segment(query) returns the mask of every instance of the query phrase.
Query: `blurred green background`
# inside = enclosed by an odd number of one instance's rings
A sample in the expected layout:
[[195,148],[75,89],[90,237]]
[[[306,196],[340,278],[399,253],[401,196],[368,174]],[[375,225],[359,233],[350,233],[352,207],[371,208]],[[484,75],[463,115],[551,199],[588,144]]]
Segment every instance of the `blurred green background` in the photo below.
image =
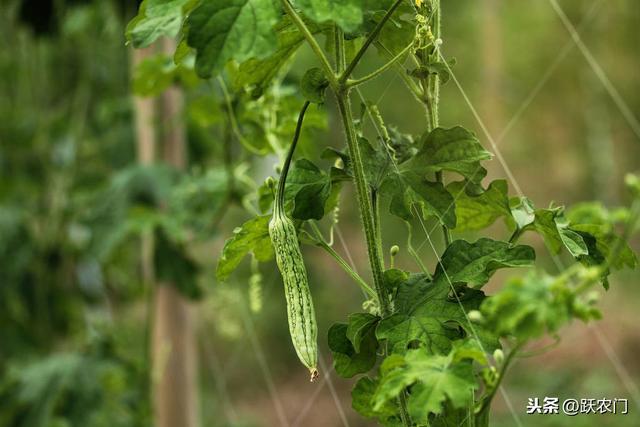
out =
[[[0,427],[153,426],[151,349],[152,288],[144,277],[141,244],[153,224],[170,220],[183,238],[155,236],[162,253],[155,258],[159,279],[174,279],[181,292],[192,299],[200,422],[204,426],[275,426],[284,424],[306,426],[371,426],[350,408],[350,382],[331,375],[312,385],[290,346],[281,280],[273,263],[262,265],[261,310],[250,310],[257,300],[249,291],[250,263],[223,285],[215,281],[215,265],[223,243],[249,214],[231,198],[221,196],[227,178],[221,160],[227,153],[220,124],[227,120],[222,93],[210,84],[196,82],[189,73],[170,75],[184,86],[186,105],[184,110],[189,166],[180,172],[159,164],[145,168],[139,165],[132,76],[134,53],[125,45],[124,28],[138,5],[122,1],[1,1],[0,14]],[[640,140],[547,1],[457,0],[443,2],[444,50],[457,60],[454,72],[461,87],[489,131],[523,192],[539,206],[596,200],[611,208],[625,203],[623,174],[640,170]],[[562,333],[562,341],[543,355],[519,360],[510,373],[494,409],[494,426],[516,426],[509,404],[524,426],[637,426],[640,336],[637,326],[640,297],[637,273],[624,272],[613,276],[611,290],[602,296],[603,320],[593,327],[577,323]],[[595,59],[635,116],[640,115],[639,9],[637,0],[562,0],[561,4]],[[318,314],[322,363],[327,374],[331,362],[325,339],[328,327],[362,305],[362,294],[320,249],[304,247]],[[399,79],[387,74],[364,88],[365,97],[378,103],[385,119],[403,132],[420,133],[424,116]],[[629,398],[630,416],[526,416],[527,397]],[[349,187],[340,216],[336,248],[366,274],[366,254]],[[495,152],[458,87],[452,80],[443,89],[441,105],[442,126],[462,124],[476,132],[489,150]],[[342,147],[342,135],[330,101],[327,124],[317,113],[317,130],[306,133],[299,155],[314,156],[327,146]],[[231,153],[244,161],[237,172],[260,182],[271,172],[278,159],[243,156],[238,146]],[[405,243],[405,229],[399,221],[387,217],[383,224],[385,246]],[[314,58],[303,49],[284,84],[293,86]],[[530,237],[544,268],[555,268],[541,241]],[[507,177],[498,160],[487,163],[490,178]],[[435,259],[427,244],[419,251],[429,266]],[[137,85],[161,86],[167,82],[145,81],[143,73]],[[490,285],[497,288],[506,275],[496,275]],[[506,229],[499,223],[492,228],[501,237]],[[401,255],[400,265],[410,266],[409,257]],[[363,69],[379,63],[373,55]],[[241,132],[253,131],[241,122]]]

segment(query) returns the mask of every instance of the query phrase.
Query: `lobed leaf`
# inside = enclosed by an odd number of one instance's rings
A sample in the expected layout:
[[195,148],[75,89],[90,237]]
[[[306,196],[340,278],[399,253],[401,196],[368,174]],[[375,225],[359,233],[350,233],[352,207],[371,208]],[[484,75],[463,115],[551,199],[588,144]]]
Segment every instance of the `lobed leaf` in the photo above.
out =
[[456,231],[460,232],[484,229],[494,223],[496,219],[502,217],[511,218],[511,211],[509,205],[507,182],[504,180],[497,180],[492,182],[486,190],[477,195],[469,195],[465,190],[467,181],[453,182],[446,186],[447,190],[455,199]]
[[442,276],[432,283],[425,275],[415,275],[399,286],[395,301],[396,311],[393,315],[382,320],[377,326],[376,335],[379,340],[387,339],[390,352],[403,354],[410,348],[417,345],[424,347],[432,354],[447,354],[451,348],[453,341],[463,338],[467,335],[478,335],[486,349],[491,350],[497,348],[497,342],[490,332],[477,325],[469,324],[465,313],[479,308],[485,296],[482,291],[464,287],[457,287],[456,294],[460,301],[452,294],[450,283]]
[[423,136],[420,149],[412,159],[405,163],[404,168],[408,169],[423,175],[444,170],[458,173],[474,184],[478,184],[486,174],[486,170],[480,166],[480,161],[491,159],[491,154],[484,149],[475,135],[471,132],[459,126],[450,129],[438,128]]
[[382,185],[381,194],[391,198],[390,207],[390,213],[408,221],[415,215],[412,209],[417,204],[425,216],[436,216],[441,223],[455,229],[456,221],[454,199],[441,183],[429,181],[413,171],[405,171],[400,173],[394,172],[389,173]]
[[574,316],[585,320],[599,317],[599,313],[587,303],[580,301],[570,277],[566,276],[555,277],[542,273],[531,273],[524,277],[510,279],[498,293],[485,301],[481,308],[488,326],[500,336],[514,336],[523,341],[540,337],[546,333],[554,333],[562,326],[567,324]]
[[194,0],[144,0],[141,4],[137,16],[132,19],[127,26],[125,35],[128,41],[132,43],[135,48],[147,47],[157,39],[162,36],[175,37],[182,26],[184,16],[194,4]]
[[389,401],[396,398],[405,389],[411,386],[408,404],[409,412],[413,419],[420,424],[427,422],[429,414],[440,414],[443,410],[443,405],[447,402],[456,408],[466,407],[472,400],[473,392],[477,387],[474,377],[471,363],[467,361],[454,361],[452,355],[434,355],[429,353],[424,349],[409,350],[404,357],[404,364],[389,371],[381,377],[380,382],[373,397],[373,410],[381,409]]
[[[274,28],[277,40],[277,47],[271,55],[261,58],[251,58],[241,63],[237,69],[233,74],[233,86],[238,89],[245,86],[254,86],[254,95],[261,95],[281,69],[288,63],[290,59],[304,42],[304,37],[295,24],[290,20],[286,15]],[[308,23],[308,27],[312,34],[319,32],[321,27]]]
[[340,190],[340,183],[350,177],[341,174],[333,169],[330,174],[326,174],[310,161],[306,159],[299,159],[294,164],[288,174],[285,191],[285,197],[289,200],[293,201],[292,218],[303,220],[314,219],[319,220],[332,208],[336,201],[337,192]]
[[272,0],[209,0],[200,3],[190,14],[187,21],[189,28],[187,39],[188,44],[196,50],[196,71],[202,78],[208,78],[213,74],[219,72],[226,63],[231,60],[242,62],[251,58],[265,58],[275,51],[277,44],[276,34],[273,29],[278,19],[278,10]]
[[377,379],[373,379],[369,377],[363,377],[358,380],[351,393],[353,409],[361,415],[367,418],[377,418],[382,422],[390,418],[397,416],[398,410],[397,404],[393,401],[389,401],[375,409],[374,409],[372,400],[379,383]]
[[237,267],[244,257],[246,255],[251,252],[260,261],[267,261],[273,257],[273,249],[269,235],[268,226],[271,216],[269,215],[264,215],[253,218],[234,230],[234,236],[226,241],[220,258],[217,267],[216,274],[218,281],[225,281],[228,277]]
[[532,247],[524,245],[513,245],[506,242],[492,240],[487,238],[482,238],[472,244],[464,240],[457,240],[451,243],[443,254],[434,274],[434,280],[441,278],[456,283],[462,282],[479,287],[487,283],[497,269],[532,266],[535,260],[535,253]]

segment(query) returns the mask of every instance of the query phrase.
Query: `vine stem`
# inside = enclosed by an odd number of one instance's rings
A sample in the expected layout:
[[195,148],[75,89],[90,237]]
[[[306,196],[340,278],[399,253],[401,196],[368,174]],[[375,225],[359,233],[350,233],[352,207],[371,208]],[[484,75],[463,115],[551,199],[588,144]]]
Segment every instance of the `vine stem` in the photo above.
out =
[[336,93],[336,98],[339,110],[346,136],[348,149],[353,167],[355,185],[361,218],[363,225],[367,246],[367,251],[376,291],[380,303],[381,313],[384,318],[390,314],[390,308],[387,293],[383,281],[383,271],[382,256],[378,241],[371,199],[365,175],[360,151],[354,126],[348,90]]
[[396,0],[381,19],[373,30],[365,40],[363,44],[345,70],[339,77],[339,83],[344,84],[352,73],[370,46],[377,38],[383,27],[404,0]]
[[[432,74],[427,77],[426,81],[422,80],[423,94],[422,101],[426,112],[427,118],[428,130],[431,131],[439,126],[439,103],[440,79],[437,74]],[[432,12],[433,16],[432,29],[433,36],[436,41],[440,39],[441,35],[441,11],[440,0],[432,0]],[[443,224],[442,228],[445,246],[449,246],[452,240],[451,233],[448,227]],[[420,65],[428,65],[432,58],[422,52],[418,57]],[[436,181],[440,183],[444,183],[442,171],[438,171],[435,175]],[[437,60],[438,55],[436,46],[433,54]]]

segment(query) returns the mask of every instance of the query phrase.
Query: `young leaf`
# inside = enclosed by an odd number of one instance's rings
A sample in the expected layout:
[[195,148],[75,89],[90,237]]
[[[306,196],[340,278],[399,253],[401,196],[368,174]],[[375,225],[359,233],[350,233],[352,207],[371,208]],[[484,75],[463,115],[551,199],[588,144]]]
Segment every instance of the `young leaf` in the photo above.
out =
[[465,188],[465,181],[453,182],[446,186],[448,191],[455,199],[456,226],[455,230],[459,232],[484,229],[494,223],[497,218],[502,217],[510,218],[511,214],[508,197],[507,182],[504,180],[496,180],[491,183],[487,189],[478,195],[468,195]]
[[580,235],[570,230],[568,221],[564,217],[563,208],[558,207],[550,209],[535,209],[535,221],[524,229],[533,229],[541,235],[548,246],[553,252],[558,253],[564,246],[575,258],[588,253],[586,244]]
[[524,245],[513,245],[506,242],[496,241],[486,238],[482,238],[472,244],[464,240],[457,240],[451,243],[442,256],[434,275],[434,281],[441,277],[454,283],[460,282],[479,287],[487,283],[497,269],[519,267],[532,266],[535,260],[535,253],[532,247]]
[[[572,230],[582,237],[588,247],[588,254],[583,255],[578,259],[586,265],[597,265],[609,261],[612,268],[617,269],[621,269],[625,267],[634,268],[637,266],[637,259],[635,254],[626,242],[622,241],[621,237],[615,235],[609,226],[592,224],[575,224],[571,226]],[[613,249],[620,244],[620,252],[616,258],[609,260],[613,254]]]
[[459,126],[450,129],[438,128],[423,136],[420,149],[414,157],[402,167],[423,175],[444,170],[456,172],[475,184],[479,183],[486,174],[486,170],[480,166],[480,161],[490,159],[492,155],[482,147],[474,133]]
[[222,254],[217,266],[216,274],[218,281],[224,281],[237,267],[247,253],[252,252],[258,261],[267,261],[273,257],[273,250],[268,230],[268,224],[272,215],[265,215],[263,216],[258,216],[246,222],[240,227],[234,230],[234,236],[226,241],[223,249]]
[[599,313],[593,308],[579,301],[575,292],[575,288],[568,277],[555,277],[544,274],[531,273],[522,278],[511,278],[498,293],[485,301],[481,309],[488,326],[501,336],[514,336],[522,341],[540,337],[546,332],[553,333],[568,322],[574,317],[578,317],[587,320],[598,317]]
[[320,104],[324,102],[325,97],[325,93],[329,83],[325,76],[323,71],[319,68],[315,67],[308,70],[303,76],[301,82],[301,93],[309,101]]
[[474,390],[478,387],[474,379],[472,364],[465,361],[454,361],[452,355],[436,355],[430,354],[424,349],[417,349],[408,351],[404,358],[404,364],[399,367],[392,369],[383,376],[373,398],[374,410],[382,408],[388,401],[396,398],[406,388],[411,386],[411,393],[409,399],[409,412],[416,422],[421,423],[428,422],[428,414],[441,414],[444,402],[448,401],[453,407],[460,408],[465,407],[470,402]]
[[392,417],[397,416],[398,412],[397,404],[391,400],[382,405],[377,409],[373,408],[372,400],[379,383],[377,379],[373,379],[369,377],[363,377],[358,380],[351,393],[353,409],[361,415],[367,418],[377,418],[385,425],[385,421]]
[[360,148],[363,165],[368,182],[372,189],[377,190],[379,189],[386,176],[391,165],[391,159],[388,153],[386,153],[381,149],[375,149],[366,138],[360,137],[358,140],[358,144]]
[[277,44],[276,33],[272,30],[278,19],[278,11],[273,0],[209,0],[202,3],[191,12],[188,19],[189,30],[187,40],[188,44],[196,50],[196,71],[202,78],[207,78],[221,70],[228,61],[233,60],[240,62],[253,58],[264,58],[271,54]]
[[521,230],[531,224],[535,221],[535,209],[532,202],[528,198],[524,197],[515,197],[510,199],[509,203],[512,217],[514,221],[517,228]]

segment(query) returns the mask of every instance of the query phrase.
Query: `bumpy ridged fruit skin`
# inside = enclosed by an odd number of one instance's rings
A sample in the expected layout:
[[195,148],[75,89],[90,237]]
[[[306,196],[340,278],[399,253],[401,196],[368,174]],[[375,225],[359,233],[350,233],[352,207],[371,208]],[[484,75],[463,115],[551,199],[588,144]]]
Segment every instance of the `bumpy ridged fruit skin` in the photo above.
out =
[[306,270],[299,246],[295,227],[293,223],[280,209],[276,208],[269,224],[269,232],[274,248],[277,264],[283,279],[287,305],[288,318],[290,333],[294,347],[301,362],[309,369],[312,382],[318,377],[317,363],[318,356],[317,339],[317,324],[311,294],[309,288]]

